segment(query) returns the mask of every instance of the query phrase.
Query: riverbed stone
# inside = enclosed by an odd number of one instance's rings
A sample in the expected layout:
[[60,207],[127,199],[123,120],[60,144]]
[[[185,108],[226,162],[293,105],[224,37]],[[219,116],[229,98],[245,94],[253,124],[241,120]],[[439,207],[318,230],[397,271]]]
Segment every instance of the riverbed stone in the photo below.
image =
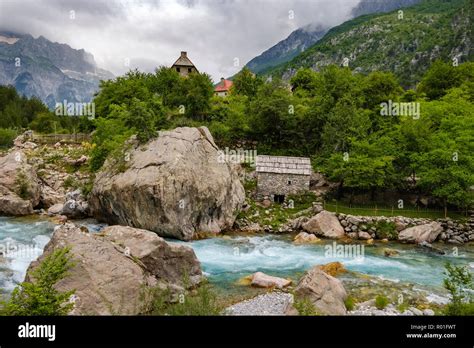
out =
[[[315,266],[305,273],[305,274],[300,280],[294,291],[295,297],[300,300],[307,299],[314,305],[317,310],[324,314],[333,315],[342,315],[346,314],[346,308],[344,302],[347,298],[347,294],[341,281],[329,275],[321,270],[320,266]],[[296,308],[289,308],[287,313],[288,315],[297,314]]]
[[400,232],[398,236],[398,239],[403,242],[413,243],[417,243],[426,242],[430,243],[436,240],[439,235],[443,230],[441,224],[438,222],[432,222],[430,223],[416,226],[405,229]]
[[335,214],[331,213],[327,211],[323,211],[312,217],[308,222],[303,225],[303,229],[308,232],[311,233],[328,238],[340,238],[344,236],[344,230]]
[[268,275],[264,273],[260,272],[257,272],[252,275],[252,278],[251,285],[257,287],[266,288],[270,288],[275,287],[279,289],[281,289],[290,285],[291,284],[291,280],[286,279],[278,277]]
[[293,242],[296,244],[306,244],[317,243],[321,241],[316,235],[305,232],[301,232],[296,236],[295,237]]

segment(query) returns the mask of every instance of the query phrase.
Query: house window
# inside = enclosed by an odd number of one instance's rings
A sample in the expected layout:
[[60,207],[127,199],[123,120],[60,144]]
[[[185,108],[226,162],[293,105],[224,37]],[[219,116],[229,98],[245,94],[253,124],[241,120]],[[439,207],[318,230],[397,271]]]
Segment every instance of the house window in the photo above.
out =
[[176,70],[179,74],[180,71],[180,68],[178,68],[180,67],[176,68]]
[[191,73],[192,72],[192,68],[188,68],[188,73]]
[[288,180],[288,185],[291,185],[292,184],[291,180]]

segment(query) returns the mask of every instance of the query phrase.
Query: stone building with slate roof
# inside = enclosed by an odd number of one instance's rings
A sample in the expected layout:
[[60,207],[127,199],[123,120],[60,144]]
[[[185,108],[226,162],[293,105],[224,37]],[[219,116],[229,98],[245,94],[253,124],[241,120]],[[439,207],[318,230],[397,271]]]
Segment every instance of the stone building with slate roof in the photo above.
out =
[[188,57],[186,51],[181,51],[181,55],[180,56],[172,66],[171,68],[175,70],[182,76],[187,76],[192,73],[195,72],[199,73],[197,69]]
[[288,194],[297,194],[305,192],[309,190],[310,178],[312,171],[310,159],[302,157],[270,156],[259,155],[256,159],[257,187],[257,195],[258,199],[268,198],[275,202],[283,203]]

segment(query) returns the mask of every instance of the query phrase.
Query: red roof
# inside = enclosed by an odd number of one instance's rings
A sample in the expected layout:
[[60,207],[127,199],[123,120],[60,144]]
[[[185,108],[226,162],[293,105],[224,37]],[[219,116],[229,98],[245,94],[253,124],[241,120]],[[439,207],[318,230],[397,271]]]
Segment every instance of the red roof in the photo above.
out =
[[215,92],[222,92],[229,91],[229,90],[233,84],[233,81],[224,79],[215,87]]

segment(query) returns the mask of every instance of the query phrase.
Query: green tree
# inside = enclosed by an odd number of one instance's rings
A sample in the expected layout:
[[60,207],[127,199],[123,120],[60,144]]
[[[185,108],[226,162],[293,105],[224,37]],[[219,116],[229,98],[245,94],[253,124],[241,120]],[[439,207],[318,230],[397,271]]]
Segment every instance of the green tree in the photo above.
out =
[[195,120],[206,120],[210,109],[210,101],[214,93],[214,89],[212,81],[209,75],[201,73],[191,73],[185,81],[185,94],[182,99],[182,103],[186,108],[185,112],[188,117]]
[[130,105],[134,99],[134,98],[145,101],[151,97],[151,93],[147,86],[149,79],[149,75],[138,71],[137,69],[133,71],[130,71],[124,75],[112,80],[101,81],[99,90],[94,99],[96,115],[98,117],[107,117],[110,113],[113,105]]
[[451,265],[449,262],[445,264],[445,273],[446,277],[443,282],[443,286],[447,289],[451,296],[451,301],[446,307],[446,315],[474,315],[474,286],[471,271],[466,267]]
[[71,260],[70,251],[69,247],[56,250],[52,253],[44,258],[41,262],[30,274],[31,282],[24,282],[13,290],[10,300],[3,302],[0,313],[4,315],[21,316],[44,315],[50,316],[59,315],[67,315],[73,307],[73,303],[67,302],[74,293],[74,290],[63,292],[57,290],[55,286],[59,281],[67,276],[69,269],[75,265]]
[[418,85],[417,90],[420,93],[424,93],[430,100],[438,99],[446,94],[449,89],[460,86],[464,81],[472,81],[474,77],[474,63],[472,62],[465,63],[458,66],[454,66],[439,60],[433,63]]
[[232,88],[234,92],[238,94],[247,96],[249,99],[253,99],[256,95],[259,88],[263,83],[262,78],[255,76],[249,68],[245,67],[233,78],[233,86]]

